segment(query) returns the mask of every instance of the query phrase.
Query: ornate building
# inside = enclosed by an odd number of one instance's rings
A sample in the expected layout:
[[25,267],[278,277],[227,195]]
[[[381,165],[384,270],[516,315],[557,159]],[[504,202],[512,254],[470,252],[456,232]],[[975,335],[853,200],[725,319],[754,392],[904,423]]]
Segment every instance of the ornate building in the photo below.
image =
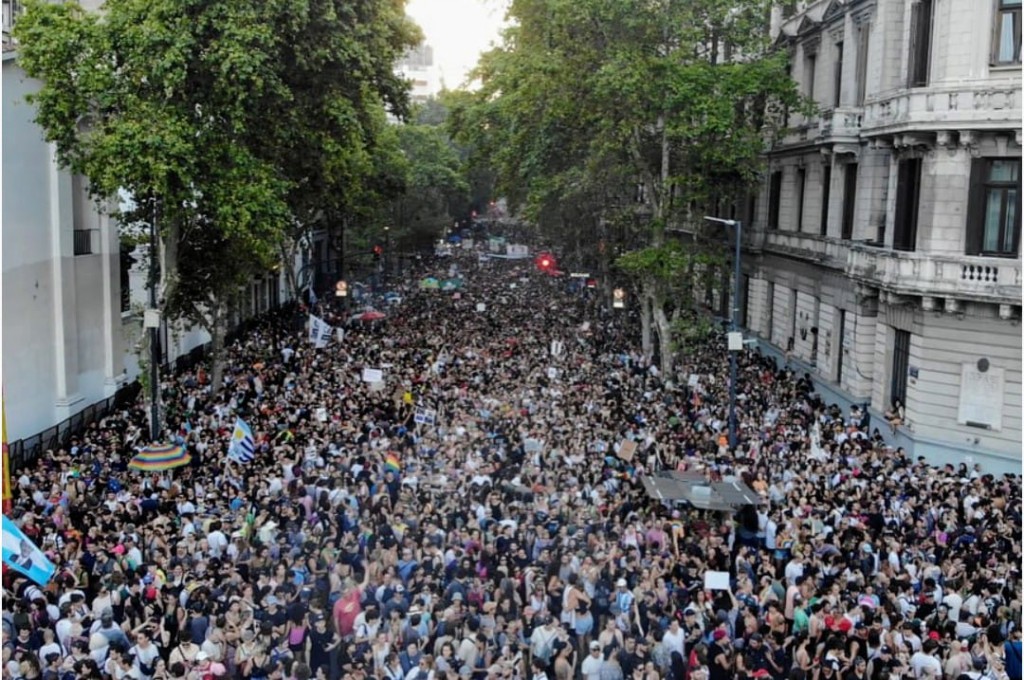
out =
[[778,47],[791,51],[792,76],[819,111],[807,118],[792,112],[787,136],[771,148],[767,176],[748,231],[743,314],[749,329],[816,376],[824,389],[854,401],[869,401],[879,427],[889,433],[881,415],[897,401],[905,405],[905,420],[890,440],[934,461],[957,461],[969,456],[991,469],[1019,469],[1021,457],[1021,0],[819,0],[776,9],[772,28]]

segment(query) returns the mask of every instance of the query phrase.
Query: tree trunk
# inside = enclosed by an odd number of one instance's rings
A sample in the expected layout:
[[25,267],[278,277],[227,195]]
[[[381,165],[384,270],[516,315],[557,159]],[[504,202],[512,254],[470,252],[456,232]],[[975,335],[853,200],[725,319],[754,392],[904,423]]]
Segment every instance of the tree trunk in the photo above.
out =
[[642,352],[645,359],[648,359],[653,356],[652,315],[651,311],[650,298],[648,287],[653,284],[645,280],[642,285],[640,297],[641,311]]
[[210,325],[208,329],[211,335],[211,354],[210,358],[211,370],[211,391],[214,395],[222,388],[225,364],[225,336],[226,332],[225,323],[227,316],[224,303],[218,297],[212,304],[210,315]]
[[665,302],[656,296],[651,302],[654,314],[655,328],[659,342],[660,369],[662,376],[662,380],[669,380],[672,376],[674,353],[671,324],[664,310]]

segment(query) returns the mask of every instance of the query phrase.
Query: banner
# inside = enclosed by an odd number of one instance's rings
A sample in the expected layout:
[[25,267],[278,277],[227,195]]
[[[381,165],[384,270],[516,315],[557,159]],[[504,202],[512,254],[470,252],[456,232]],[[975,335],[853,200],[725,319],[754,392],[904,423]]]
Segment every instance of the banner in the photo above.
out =
[[310,330],[309,341],[318,349],[324,348],[329,341],[334,328],[328,324],[321,318],[310,314]]
[[2,561],[13,569],[27,576],[41,586],[45,586],[53,576],[55,572],[55,567],[31,540],[23,534],[14,522],[5,515],[2,518]]
[[363,369],[362,376],[362,382],[377,383],[383,382],[383,371],[380,369],[367,367]]
[[417,424],[427,424],[431,425],[435,424],[436,418],[436,411],[431,409],[421,408],[417,408],[414,417],[414,422]]

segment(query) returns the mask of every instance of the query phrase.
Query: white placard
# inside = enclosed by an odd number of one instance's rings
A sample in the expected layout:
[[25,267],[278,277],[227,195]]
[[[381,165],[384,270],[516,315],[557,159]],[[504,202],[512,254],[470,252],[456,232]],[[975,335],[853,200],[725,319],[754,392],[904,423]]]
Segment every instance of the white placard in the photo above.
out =
[[381,369],[371,368],[364,368],[362,374],[362,381],[370,383],[378,383],[383,382],[383,372]]
[[319,407],[316,411],[316,417],[319,422],[327,422],[328,419],[327,410],[325,407]]
[[991,366],[984,372],[979,371],[976,363],[962,363],[962,369],[957,420],[959,424],[972,424],[986,426],[994,431],[1001,431],[1004,396],[1005,373],[1004,369]]
[[706,571],[704,577],[704,584],[705,590],[730,590],[730,584],[729,573],[724,571]]
[[554,357],[558,357],[562,355],[565,349],[563,341],[555,339],[551,341],[550,346],[550,355]]
[[727,334],[728,350],[731,351],[739,351],[743,349],[743,336],[741,332],[730,332]]
[[532,438],[528,438],[524,440],[524,451],[527,453],[531,453],[540,451],[544,443],[540,440]]
[[558,375],[558,370],[553,367],[548,367],[546,373],[548,379],[553,381],[557,379]]
[[688,378],[688,387],[692,388],[696,388],[699,384],[699,376],[696,374],[690,374]]
[[486,304],[484,303],[477,303],[476,306],[476,311],[479,312],[485,312],[486,310]]

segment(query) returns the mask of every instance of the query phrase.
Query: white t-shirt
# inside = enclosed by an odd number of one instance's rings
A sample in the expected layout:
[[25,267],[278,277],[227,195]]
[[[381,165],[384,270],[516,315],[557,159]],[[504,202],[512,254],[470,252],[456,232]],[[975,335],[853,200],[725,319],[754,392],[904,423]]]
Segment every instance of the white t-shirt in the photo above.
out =
[[940,661],[930,654],[927,654],[922,651],[914,654],[910,660],[910,664],[916,678],[942,678],[942,667]]
[[663,642],[666,648],[671,652],[677,652],[685,658],[685,632],[681,626],[675,634],[671,629],[665,631],[663,638]]
[[582,661],[581,670],[585,680],[599,680],[600,676],[600,670],[603,664],[603,659],[600,655],[596,657],[592,654],[590,654]]

